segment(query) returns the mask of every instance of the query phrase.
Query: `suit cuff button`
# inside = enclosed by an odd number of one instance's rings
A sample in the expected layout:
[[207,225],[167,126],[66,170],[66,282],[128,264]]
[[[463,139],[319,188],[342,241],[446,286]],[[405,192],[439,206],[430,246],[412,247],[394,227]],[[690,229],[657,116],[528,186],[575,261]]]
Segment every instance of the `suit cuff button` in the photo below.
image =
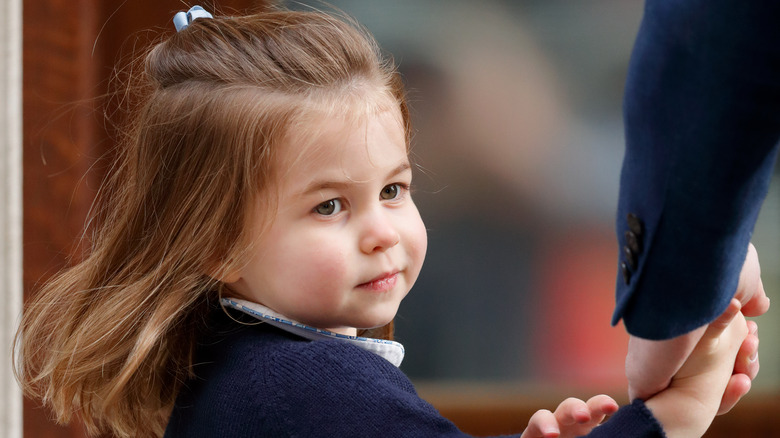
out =
[[643,224],[641,220],[638,216],[630,212],[627,216],[627,221],[629,229],[639,238],[643,233]]
[[625,262],[622,262],[620,266],[624,282],[627,286],[629,284],[631,277],[631,272],[629,268]]
[[637,268],[637,257],[635,253],[627,246],[626,245],[623,249],[623,254],[624,252],[625,259],[631,269],[634,270]]
[[641,250],[641,241],[634,232],[630,231],[625,231],[625,238],[627,246],[633,252],[638,254]]

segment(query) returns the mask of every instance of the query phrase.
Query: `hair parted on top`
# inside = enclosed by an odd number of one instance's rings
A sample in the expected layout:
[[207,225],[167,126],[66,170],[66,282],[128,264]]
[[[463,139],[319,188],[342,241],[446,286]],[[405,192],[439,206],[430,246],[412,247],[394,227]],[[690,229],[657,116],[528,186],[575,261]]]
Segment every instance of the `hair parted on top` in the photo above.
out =
[[249,214],[273,181],[275,153],[291,129],[306,131],[307,125],[301,122],[310,113],[336,114],[383,110],[388,104],[399,105],[409,143],[409,121],[402,82],[392,63],[384,59],[372,38],[352,22],[325,13],[272,10],[254,15],[196,20],[151,49],[145,57],[140,98],[135,102],[116,160],[98,195],[95,208],[98,220],[89,238],[89,249],[79,262],[56,275],[28,302],[15,341],[15,372],[27,395],[42,399],[60,422],[69,422],[75,414],[82,419],[91,434],[109,430],[121,437],[161,437],[180,386],[191,373],[195,338],[210,305],[224,287],[218,279],[242,264],[250,241],[246,227]]

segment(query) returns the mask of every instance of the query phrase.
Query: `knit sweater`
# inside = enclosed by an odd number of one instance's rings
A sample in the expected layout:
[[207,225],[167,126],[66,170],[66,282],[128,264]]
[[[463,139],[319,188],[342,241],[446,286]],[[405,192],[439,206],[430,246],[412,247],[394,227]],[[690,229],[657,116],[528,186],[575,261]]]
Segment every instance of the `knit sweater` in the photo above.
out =
[[[429,404],[419,397],[410,381],[397,367],[378,355],[338,339],[311,341],[267,324],[241,325],[218,310],[209,333],[202,336],[195,362],[195,377],[187,382],[178,397],[165,434],[166,438],[224,437],[229,438],[286,437],[468,437]],[[595,429],[589,437],[664,437],[661,427],[641,402],[624,407],[605,424]]]

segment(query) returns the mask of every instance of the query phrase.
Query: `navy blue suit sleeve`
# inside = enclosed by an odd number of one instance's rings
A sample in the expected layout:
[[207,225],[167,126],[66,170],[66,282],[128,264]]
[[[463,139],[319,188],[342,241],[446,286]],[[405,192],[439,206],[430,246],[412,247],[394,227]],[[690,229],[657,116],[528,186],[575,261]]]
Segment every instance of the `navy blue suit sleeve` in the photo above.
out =
[[612,324],[622,319],[631,334],[650,339],[665,339],[678,336],[712,321],[724,310],[734,293],[760,207],[766,195],[777,152],[780,131],[780,1],[701,0],[678,1],[648,0],[629,66],[624,103],[626,151],[621,174],[616,228],[620,251],[620,265],[616,288],[617,303]]

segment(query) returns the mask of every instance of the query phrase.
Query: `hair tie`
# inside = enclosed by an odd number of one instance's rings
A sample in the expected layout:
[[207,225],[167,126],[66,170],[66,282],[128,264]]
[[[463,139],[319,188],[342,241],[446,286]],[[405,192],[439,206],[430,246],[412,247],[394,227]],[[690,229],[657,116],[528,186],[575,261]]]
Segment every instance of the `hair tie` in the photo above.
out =
[[182,11],[178,12],[173,18],[173,22],[178,33],[179,32],[186,28],[195,20],[199,18],[213,18],[212,14],[203,9],[201,6],[195,5],[189,9],[186,13]]

